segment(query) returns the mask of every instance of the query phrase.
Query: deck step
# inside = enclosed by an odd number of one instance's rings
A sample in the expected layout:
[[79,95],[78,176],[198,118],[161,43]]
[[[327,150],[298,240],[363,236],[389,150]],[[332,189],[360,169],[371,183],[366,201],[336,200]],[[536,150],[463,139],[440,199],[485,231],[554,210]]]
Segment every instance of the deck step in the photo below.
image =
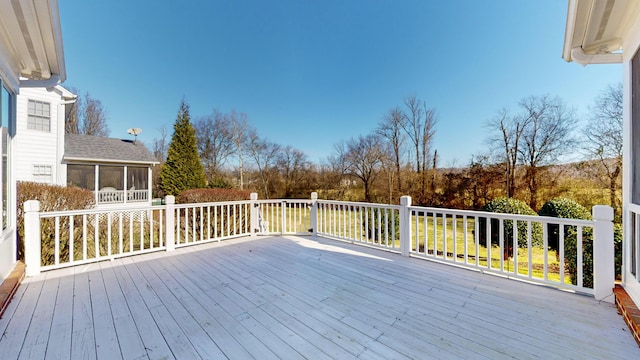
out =
[[615,300],[618,311],[623,317],[625,322],[629,327],[638,345],[640,346],[640,311],[637,305],[633,301],[622,286],[617,283],[614,289]]
[[18,288],[24,277],[25,271],[25,264],[21,261],[16,263],[13,271],[10,274],[2,283],[0,286],[0,319],[2,316]]

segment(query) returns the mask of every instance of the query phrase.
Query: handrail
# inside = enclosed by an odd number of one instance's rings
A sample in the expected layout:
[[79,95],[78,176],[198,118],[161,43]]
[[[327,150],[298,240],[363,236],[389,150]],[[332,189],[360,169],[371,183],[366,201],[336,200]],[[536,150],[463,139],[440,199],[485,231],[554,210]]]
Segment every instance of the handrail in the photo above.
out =
[[[317,236],[359,244],[421,258],[591,294],[604,299],[614,284],[608,268],[613,269],[613,256],[609,256],[613,243],[612,209],[605,206],[594,206],[594,220],[565,219],[550,217],[413,206],[409,197],[403,197],[401,205],[395,205],[327,200],[318,200],[314,193],[310,199],[276,199],[258,200],[254,193],[250,200],[181,204],[174,204],[173,197],[167,197],[165,205],[155,206],[149,205],[48,212],[39,212],[39,206],[25,207],[25,224],[30,224],[25,241],[25,250],[30,275],[41,270],[158,250],[170,251],[177,247],[244,236],[292,234]],[[53,258],[40,257],[42,244],[55,248]]]

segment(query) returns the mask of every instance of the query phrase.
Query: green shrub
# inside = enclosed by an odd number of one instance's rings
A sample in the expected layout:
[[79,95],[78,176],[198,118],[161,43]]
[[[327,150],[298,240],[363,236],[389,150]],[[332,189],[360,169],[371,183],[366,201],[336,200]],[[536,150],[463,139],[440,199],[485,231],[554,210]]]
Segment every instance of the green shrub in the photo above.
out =
[[[482,207],[482,211],[509,214],[516,214],[538,216],[528,205],[521,201],[513,198],[498,198],[488,203]],[[504,249],[505,257],[512,257],[513,231],[513,224],[512,220],[503,220]],[[527,248],[528,228],[527,221],[517,221],[518,243],[518,247]],[[531,227],[531,239],[532,247],[541,247],[543,243],[542,231],[542,227],[540,223],[534,222]],[[495,245],[499,245],[499,219],[491,218],[491,244]],[[487,246],[486,231],[487,218],[481,217],[479,220],[479,236],[481,244]]]
[[[584,207],[578,203],[572,200],[564,198],[556,198],[546,202],[539,211],[539,215],[560,218],[590,220],[592,219],[591,213]],[[548,248],[557,252],[559,249],[559,224],[547,224],[548,234]],[[572,227],[566,225],[565,230],[565,234]],[[565,254],[568,249],[565,246]],[[572,250],[575,251],[575,246]]]
[[392,241],[399,241],[400,237],[400,229],[399,212],[394,210],[389,209],[367,208],[365,211],[366,220],[362,224],[363,230],[367,235],[367,239],[371,240],[377,243],[386,245],[387,237],[388,236],[389,245],[392,245]]
[[621,273],[622,263],[623,233],[621,224],[614,224],[614,251],[615,273],[616,279],[622,280]]
[[[564,198],[556,198],[545,203],[541,209],[539,214],[542,216],[548,216],[561,218],[574,219],[591,220],[593,215],[584,207],[578,203],[572,200]],[[564,245],[565,268],[571,280],[572,284],[577,285],[577,227],[567,225],[564,229],[565,236]],[[583,287],[593,288],[593,228],[583,228],[582,237],[583,259]],[[614,239],[615,273],[617,278],[621,278],[622,250],[622,226],[618,224],[614,224]],[[559,251],[559,225],[555,224],[548,224],[548,230],[549,238],[548,243],[550,249]]]
[[[584,228],[582,233],[583,251],[583,286],[589,288],[593,288],[593,228]],[[569,228],[565,237],[565,268],[571,280],[572,284],[577,285],[577,231],[574,226]],[[614,254],[615,274],[616,278],[621,279],[622,253],[622,226],[619,224],[614,224]]]
[[250,192],[236,189],[208,188],[210,189],[196,189],[186,190],[180,193],[176,198],[176,203],[180,204],[195,203],[222,202],[225,201],[235,201],[248,200],[250,197]]
[[217,177],[212,179],[211,179],[208,184],[209,189],[210,188],[216,188],[231,189],[233,188],[233,184],[229,182],[225,179],[221,177]]
[[[29,182],[18,182],[17,187],[17,217],[18,259],[24,260],[24,209],[23,204],[28,200],[40,200],[40,212],[72,210],[86,209],[93,208],[95,204],[95,194],[91,191],[75,187],[67,187],[37,183]],[[53,227],[44,220],[41,224],[42,230],[42,258],[43,264],[50,264],[54,256]],[[60,243],[61,257],[68,256],[68,250],[66,244]],[[60,227],[64,231],[68,231],[68,224],[61,222]],[[62,239],[64,234],[60,234]],[[63,251],[67,251],[66,255]]]

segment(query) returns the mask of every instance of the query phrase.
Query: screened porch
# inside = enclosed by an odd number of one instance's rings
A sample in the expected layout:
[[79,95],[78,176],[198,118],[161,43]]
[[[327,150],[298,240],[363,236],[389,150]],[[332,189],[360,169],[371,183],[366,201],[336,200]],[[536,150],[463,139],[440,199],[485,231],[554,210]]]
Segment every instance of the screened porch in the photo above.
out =
[[151,198],[151,191],[150,180],[152,175],[150,166],[132,165],[94,164],[67,164],[67,184],[70,186],[75,186],[89,190],[94,192],[97,205],[137,203],[138,204],[150,202]]

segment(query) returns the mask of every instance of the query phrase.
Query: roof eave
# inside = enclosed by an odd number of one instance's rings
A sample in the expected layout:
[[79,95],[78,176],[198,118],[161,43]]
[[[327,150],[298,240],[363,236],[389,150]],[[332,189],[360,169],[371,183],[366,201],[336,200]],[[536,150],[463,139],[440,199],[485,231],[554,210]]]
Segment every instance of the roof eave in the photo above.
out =
[[1,68],[8,70],[1,74],[12,91],[18,93],[21,86],[38,86],[51,87],[66,80],[66,71],[58,5],[58,0],[26,0],[24,1],[8,1],[0,3],[0,18],[4,26],[0,26],[0,48],[2,52],[0,56]]
[[572,59],[571,52],[573,48],[573,40],[576,23],[577,11],[577,0],[569,0],[565,31],[565,35],[562,58],[566,61],[571,63]]
[[95,158],[73,157],[69,157],[65,156],[62,161],[69,162],[74,162],[97,163],[102,163],[125,164],[148,165],[156,165],[160,163],[157,161],[140,161],[116,159],[99,159]]
[[592,64],[603,64],[620,63],[623,59],[623,48],[624,40],[637,19],[640,12],[640,2],[633,1],[615,0],[604,1],[600,0],[569,0],[562,56],[565,61],[579,63],[583,65]]

